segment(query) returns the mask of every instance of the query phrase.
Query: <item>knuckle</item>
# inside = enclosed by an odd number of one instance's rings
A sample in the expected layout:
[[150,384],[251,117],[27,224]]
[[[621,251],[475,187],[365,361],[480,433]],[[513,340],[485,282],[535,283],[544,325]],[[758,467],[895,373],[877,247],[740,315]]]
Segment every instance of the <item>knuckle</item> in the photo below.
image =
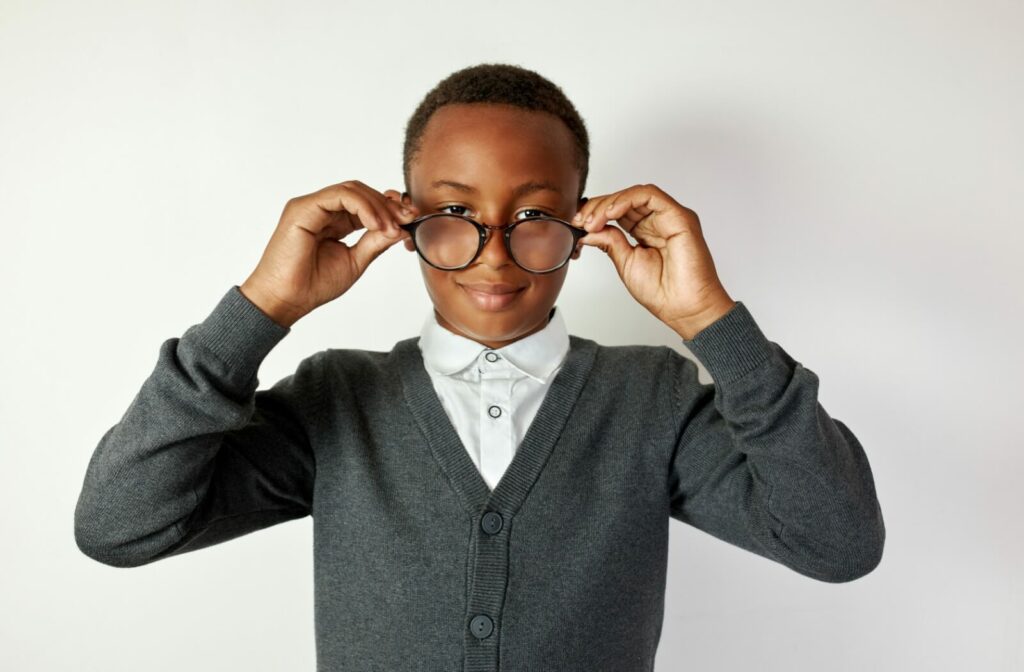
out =
[[295,196],[287,200],[282,210],[283,213],[293,213],[299,211],[304,208],[307,201],[307,196]]

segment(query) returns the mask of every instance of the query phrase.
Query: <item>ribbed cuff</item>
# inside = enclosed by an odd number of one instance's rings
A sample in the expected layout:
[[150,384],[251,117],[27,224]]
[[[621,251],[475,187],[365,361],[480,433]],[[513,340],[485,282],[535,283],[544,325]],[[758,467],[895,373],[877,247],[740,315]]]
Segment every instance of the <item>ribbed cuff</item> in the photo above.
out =
[[743,376],[774,355],[770,343],[742,302],[738,300],[730,311],[702,330],[691,340],[682,339],[683,344],[701,361],[716,384],[726,384]]
[[194,327],[194,337],[200,345],[209,350],[233,370],[248,373],[255,373],[269,352],[292,330],[288,327],[278,324],[241,293],[239,286],[235,285],[229,289],[204,321]]

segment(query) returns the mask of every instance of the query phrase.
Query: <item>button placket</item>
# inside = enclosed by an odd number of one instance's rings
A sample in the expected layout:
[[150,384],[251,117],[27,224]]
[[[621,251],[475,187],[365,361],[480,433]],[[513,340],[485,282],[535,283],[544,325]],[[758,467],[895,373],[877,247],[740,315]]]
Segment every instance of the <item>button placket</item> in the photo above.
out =
[[[511,399],[512,372],[507,362],[493,351],[485,351],[479,363],[480,379],[480,456],[481,470],[490,487],[494,488],[512,459],[512,420],[510,411]],[[492,355],[495,361],[490,363],[488,355]]]

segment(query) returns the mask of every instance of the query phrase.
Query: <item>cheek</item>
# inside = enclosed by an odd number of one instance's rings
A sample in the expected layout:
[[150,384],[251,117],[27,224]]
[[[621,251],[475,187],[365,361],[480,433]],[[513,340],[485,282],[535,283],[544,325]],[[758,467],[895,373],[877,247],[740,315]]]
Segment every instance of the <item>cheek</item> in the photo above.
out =
[[435,303],[446,300],[453,296],[458,289],[450,272],[442,271],[432,267],[420,258],[420,266],[425,285],[429,294]]
[[557,295],[564,283],[568,266],[567,266],[554,273],[536,277],[534,284],[534,291],[539,294],[549,298],[553,295]]

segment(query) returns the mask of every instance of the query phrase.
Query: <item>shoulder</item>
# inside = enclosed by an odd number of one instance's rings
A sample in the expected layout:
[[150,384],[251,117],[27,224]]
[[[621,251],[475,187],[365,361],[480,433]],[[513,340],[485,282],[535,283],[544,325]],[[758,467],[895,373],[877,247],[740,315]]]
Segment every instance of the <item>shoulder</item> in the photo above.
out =
[[670,385],[679,385],[681,381],[696,381],[698,368],[695,362],[669,346],[642,344],[612,345],[598,344],[588,339],[579,340],[592,342],[595,352],[595,367],[601,376],[612,376],[623,383],[634,382],[645,384],[658,380]]
[[329,372],[343,372],[369,376],[382,374],[387,370],[389,363],[396,354],[396,350],[386,351],[351,348],[328,348],[312,356],[318,360],[317,365]]

